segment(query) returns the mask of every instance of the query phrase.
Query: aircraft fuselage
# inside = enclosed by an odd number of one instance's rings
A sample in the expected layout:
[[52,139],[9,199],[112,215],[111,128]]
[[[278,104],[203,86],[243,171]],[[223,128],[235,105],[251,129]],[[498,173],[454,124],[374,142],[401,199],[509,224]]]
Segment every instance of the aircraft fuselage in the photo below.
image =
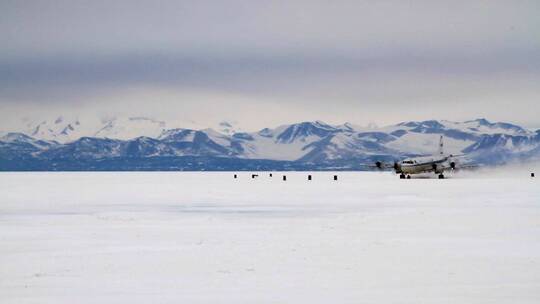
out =
[[408,159],[401,161],[398,166],[399,170],[396,170],[397,173],[410,174],[416,174],[428,172],[443,173],[445,166],[444,164],[448,161],[448,157],[419,157],[421,158]]

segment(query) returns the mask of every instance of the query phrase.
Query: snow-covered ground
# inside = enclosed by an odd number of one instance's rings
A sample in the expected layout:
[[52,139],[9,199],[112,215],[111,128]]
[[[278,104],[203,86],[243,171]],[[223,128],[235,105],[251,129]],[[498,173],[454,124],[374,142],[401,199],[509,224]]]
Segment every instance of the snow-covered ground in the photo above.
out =
[[504,171],[494,175],[480,172],[443,180],[431,179],[400,180],[390,173],[338,173],[339,181],[332,181],[333,172],[312,173],[313,181],[306,181],[307,173],[286,173],[288,180],[282,182],[280,172],[269,178],[267,172],[252,180],[249,173],[239,173],[239,179],[232,179],[232,173],[0,173],[0,303],[540,303],[540,176],[533,180],[526,169],[508,174]]

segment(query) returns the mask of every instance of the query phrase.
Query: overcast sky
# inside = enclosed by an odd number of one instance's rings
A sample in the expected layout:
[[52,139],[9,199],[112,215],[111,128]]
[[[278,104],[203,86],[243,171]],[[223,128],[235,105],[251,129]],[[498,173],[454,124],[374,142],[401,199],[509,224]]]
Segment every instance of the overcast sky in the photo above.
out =
[[383,125],[406,120],[435,119],[465,120],[479,117],[522,124],[531,127],[540,127],[540,1],[191,1],[1,1],[0,8],[0,128],[12,129],[21,118],[55,115],[143,115],[170,120],[192,120],[202,124],[226,120],[236,120],[247,130],[285,123],[318,119],[333,123],[351,122],[363,125],[373,122]]

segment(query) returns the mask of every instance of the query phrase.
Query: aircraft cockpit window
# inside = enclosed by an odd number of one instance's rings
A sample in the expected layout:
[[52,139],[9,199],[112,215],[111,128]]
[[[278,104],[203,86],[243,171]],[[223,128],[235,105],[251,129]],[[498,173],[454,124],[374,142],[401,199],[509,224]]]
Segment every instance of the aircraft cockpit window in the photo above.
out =
[[413,164],[413,161],[407,160],[409,161],[403,161],[404,164]]

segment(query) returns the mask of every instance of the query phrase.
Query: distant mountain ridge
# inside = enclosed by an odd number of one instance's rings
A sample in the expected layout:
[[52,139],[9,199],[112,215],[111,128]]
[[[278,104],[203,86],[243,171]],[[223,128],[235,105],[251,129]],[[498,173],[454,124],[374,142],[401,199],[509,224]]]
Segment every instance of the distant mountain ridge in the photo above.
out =
[[[361,169],[377,160],[391,161],[411,156],[433,154],[436,150],[440,135],[445,136],[445,150],[449,153],[466,155],[467,161],[484,164],[500,164],[513,161],[531,161],[540,160],[540,130],[532,131],[510,123],[498,122],[492,123],[485,119],[457,122],[441,120],[410,121],[379,128],[363,128],[349,124],[332,126],[321,121],[303,122],[271,128],[266,128],[256,132],[230,132],[234,129],[230,124],[224,123],[226,130],[221,132],[211,129],[167,128],[166,122],[141,117],[123,120],[113,119],[104,122],[104,127],[89,136],[76,137],[77,132],[84,134],[78,127],[82,123],[58,119],[54,121],[55,128],[42,123],[30,133],[8,133],[0,138],[0,170],[169,170],[200,170],[257,169],[263,162],[266,169],[324,170],[329,169]],[[74,140],[50,140],[63,134],[71,135]]]
[[[65,143],[73,141],[83,137],[88,137],[109,138],[127,140],[142,136],[156,138],[161,135],[164,131],[176,128],[176,125],[165,121],[149,117],[135,116],[102,117],[80,118],[76,116],[70,117],[61,115],[53,118],[33,120],[24,120],[22,126],[15,132],[20,132],[38,139],[54,141]],[[213,127],[219,132],[229,136],[242,130],[233,122],[227,121],[223,121]],[[192,121],[188,121],[184,127],[196,130],[208,128],[208,126],[204,126]]]

